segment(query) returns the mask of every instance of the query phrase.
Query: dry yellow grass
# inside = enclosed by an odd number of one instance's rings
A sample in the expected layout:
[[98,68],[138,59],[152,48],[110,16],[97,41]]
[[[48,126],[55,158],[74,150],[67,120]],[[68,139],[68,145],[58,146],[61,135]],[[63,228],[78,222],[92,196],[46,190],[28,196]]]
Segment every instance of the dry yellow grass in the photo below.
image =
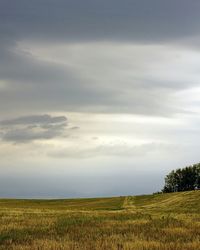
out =
[[144,196],[88,199],[62,200],[8,200],[4,199],[0,200],[0,249],[19,249],[23,250],[28,249],[73,250],[77,249],[84,250],[169,250],[200,250],[200,191],[194,192],[188,192],[168,194],[160,194]]

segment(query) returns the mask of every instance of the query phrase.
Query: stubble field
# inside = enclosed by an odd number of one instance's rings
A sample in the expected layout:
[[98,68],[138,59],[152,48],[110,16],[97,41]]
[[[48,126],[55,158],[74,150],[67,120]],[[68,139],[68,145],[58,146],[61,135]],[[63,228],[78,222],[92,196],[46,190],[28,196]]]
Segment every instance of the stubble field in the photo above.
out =
[[77,249],[84,250],[123,250],[200,250],[200,191],[191,191],[178,193],[135,196],[107,198],[81,199],[53,200],[18,200],[0,199],[0,249],[31,249],[73,250]]

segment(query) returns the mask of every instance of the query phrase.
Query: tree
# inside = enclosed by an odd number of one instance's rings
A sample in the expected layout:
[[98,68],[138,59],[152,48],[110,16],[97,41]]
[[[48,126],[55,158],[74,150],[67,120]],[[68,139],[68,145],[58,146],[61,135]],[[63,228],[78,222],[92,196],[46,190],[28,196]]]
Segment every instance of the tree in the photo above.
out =
[[196,189],[200,188],[200,163],[189,166],[181,169],[173,170],[165,177],[165,183],[164,187],[162,191],[166,193],[171,192],[187,191]]

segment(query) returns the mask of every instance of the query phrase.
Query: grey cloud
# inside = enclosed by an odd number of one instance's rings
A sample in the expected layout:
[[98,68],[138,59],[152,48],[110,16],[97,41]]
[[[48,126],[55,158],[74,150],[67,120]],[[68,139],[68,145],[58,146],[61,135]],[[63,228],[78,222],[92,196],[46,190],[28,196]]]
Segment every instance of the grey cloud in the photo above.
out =
[[30,109],[37,112],[39,110],[44,112],[49,109],[54,110],[66,109],[71,110],[75,107],[79,108],[83,105],[87,107],[92,104],[97,105],[103,103],[112,103],[110,96],[114,91],[109,91],[102,89],[96,89],[87,78],[79,76],[75,70],[69,67],[50,62],[42,61],[11,46],[8,51],[3,49],[0,61],[0,80],[6,80],[6,88],[1,90],[0,91],[0,111],[5,112],[7,108],[9,112],[13,109],[13,105],[16,108],[27,111]]
[[144,41],[162,41],[193,36],[199,33],[199,18],[200,4],[198,1],[176,0],[163,1],[157,0],[148,1],[144,0],[104,0],[100,1],[96,0],[88,0],[82,1],[66,0],[68,1],[60,0],[56,1],[52,0],[38,0],[32,1],[20,0],[16,1],[6,0],[1,0],[0,5],[0,28],[5,37],[10,36],[15,37],[16,40],[25,38],[50,39],[57,40],[61,39],[71,41],[83,40],[82,41],[106,39]]
[[[188,88],[192,82],[171,81],[149,77],[131,79],[131,84],[126,84],[126,75],[122,81],[105,79],[96,84],[94,79],[81,73],[79,69],[53,62],[49,62],[33,56],[31,53],[18,49],[17,44],[25,40],[46,44],[67,43],[78,43],[96,41],[106,41],[140,43],[147,44],[172,43],[188,37],[199,36],[199,19],[200,2],[194,1],[179,0],[174,1],[170,0],[165,2],[159,0],[147,1],[142,0],[132,1],[128,0],[122,1],[118,0],[102,1],[93,0],[79,1],[65,0],[52,1],[54,0],[33,1],[17,0],[19,1],[0,0],[0,80],[6,81],[6,89],[0,89],[0,113],[14,112],[14,108],[27,113],[30,110],[34,112],[63,111],[119,112],[135,113],[151,115],[168,115],[175,112],[182,112],[178,108],[170,107],[167,102],[171,103],[171,94],[178,89]],[[100,62],[98,69],[102,67]]]
[[23,142],[21,143],[29,142],[34,140],[47,139],[51,139],[55,137],[60,136],[62,135],[67,125],[67,118],[64,116],[57,116],[53,117],[49,115],[35,115],[31,116],[26,116],[8,120],[4,120],[0,122],[1,138],[1,139],[5,141],[16,142]]
[[[13,48],[4,53],[4,57],[0,61],[0,71],[1,79],[6,81],[6,89],[0,89],[0,112],[12,112],[14,107],[27,113],[30,109],[34,112],[58,111],[58,110],[67,111],[116,112],[139,113],[150,115],[167,115],[181,110],[175,109],[166,104],[165,99],[169,98],[172,92],[178,89],[187,88],[188,84],[184,83],[165,81],[144,77],[129,80],[124,73],[123,77],[120,81],[120,73],[116,74],[121,65],[121,62],[115,69],[111,71],[113,79],[106,78],[106,75],[101,75],[101,64],[97,65],[95,70],[99,70],[95,80],[92,75],[93,71],[89,67],[82,70],[88,74],[82,74],[79,69],[73,68],[50,62],[40,60],[19,50],[16,52],[16,48]],[[107,66],[107,71],[112,65],[112,60]],[[95,59],[98,60],[98,55]]]
[[48,125],[63,123],[63,122],[65,123],[67,122],[67,118],[65,116],[61,116],[53,117],[49,115],[45,114],[46,115],[38,115],[26,116],[13,119],[1,121],[0,124],[1,125],[25,125],[32,124],[30,125],[37,124],[41,125],[43,124]]

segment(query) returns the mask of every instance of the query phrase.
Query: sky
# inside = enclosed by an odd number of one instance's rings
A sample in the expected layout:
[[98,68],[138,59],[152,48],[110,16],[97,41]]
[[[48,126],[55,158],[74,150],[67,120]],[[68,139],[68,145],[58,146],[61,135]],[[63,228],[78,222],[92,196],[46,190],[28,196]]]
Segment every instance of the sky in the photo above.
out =
[[196,0],[150,0],[36,0],[32,1],[22,0],[0,0],[0,197],[38,198],[96,197],[147,194],[161,190],[164,184],[164,176],[172,170],[199,162],[200,113],[200,1]]

